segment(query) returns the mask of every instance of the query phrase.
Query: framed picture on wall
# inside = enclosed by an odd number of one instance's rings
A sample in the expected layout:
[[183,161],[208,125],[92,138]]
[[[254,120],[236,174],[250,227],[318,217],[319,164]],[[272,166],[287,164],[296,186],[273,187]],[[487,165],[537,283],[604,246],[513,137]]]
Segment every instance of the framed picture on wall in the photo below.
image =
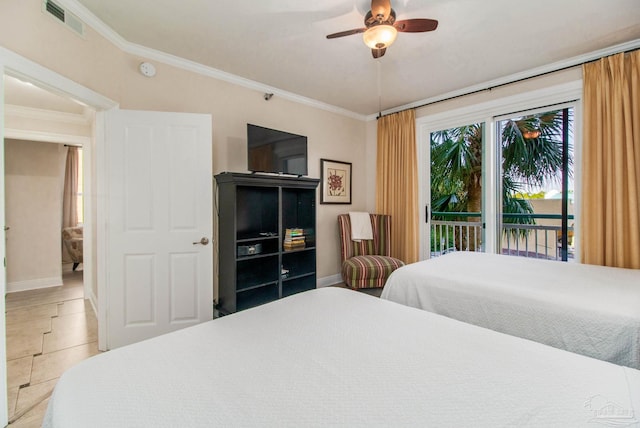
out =
[[321,159],[321,204],[352,204],[351,200],[352,180],[351,176],[352,170],[352,163],[325,159]]

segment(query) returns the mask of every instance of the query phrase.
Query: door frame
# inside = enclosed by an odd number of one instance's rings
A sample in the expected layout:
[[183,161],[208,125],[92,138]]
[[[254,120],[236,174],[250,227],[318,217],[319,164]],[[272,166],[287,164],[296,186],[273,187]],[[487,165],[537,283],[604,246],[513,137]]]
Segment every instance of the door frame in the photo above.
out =
[[[582,125],[581,104],[583,83],[581,78],[565,83],[454,109],[416,119],[419,187],[420,251],[421,261],[430,258],[430,225],[425,206],[431,205],[430,184],[430,136],[431,132],[484,121],[483,162],[483,194],[482,221],[485,225],[483,230],[484,252],[496,253],[499,247],[498,232],[499,223],[498,194],[500,187],[498,170],[500,153],[495,142],[496,118],[522,111],[528,111],[541,107],[571,102],[575,105],[574,116],[574,161],[579,166],[581,154],[581,129]],[[575,225],[580,223],[580,189],[581,177],[577,169],[574,176],[575,197]],[[579,235],[575,241],[576,253],[579,254]]]
[[[102,206],[105,201],[97,195],[104,195],[104,142],[103,117],[104,111],[119,107],[118,103],[100,94],[22,56],[0,46],[0,76],[7,74],[32,83],[53,93],[72,98],[91,107],[96,111],[92,142],[83,145],[84,150],[88,149],[83,158],[87,167],[95,162],[95,169],[85,185],[85,212],[88,221],[85,221],[85,250],[93,262],[87,264],[85,287],[85,297],[89,297],[95,309],[98,320],[98,349],[106,350],[106,301],[105,297],[106,283],[103,270],[97,267],[104,266],[102,258],[105,252],[104,231],[106,227],[106,220]],[[6,342],[3,334],[3,345],[0,350],[0,388],[6,389]],[[6,270],[1,274],[0,283],[2,290],[6,290]],[[4,123],[0,121],[0,142],[4,147]],[[0,104],[0,118],[4,118],[4,98]],[[2,250],[0,254],[4,256],[6,249],[2,238]],[[5,322],[4,305],[2,307],[2,326]],[[2,193],[2,210],[4,214],[4,193]],[[4,174],[4,163],[2,163],[0,173]],[[95,184],[95,195],[90,189]],[[96,223],[91,222],[95,213]],[[94,285],[98,295],[93,294]],[[95,279],[96,285],[91,282]],[[86,293],[88,287],[90,294]]]

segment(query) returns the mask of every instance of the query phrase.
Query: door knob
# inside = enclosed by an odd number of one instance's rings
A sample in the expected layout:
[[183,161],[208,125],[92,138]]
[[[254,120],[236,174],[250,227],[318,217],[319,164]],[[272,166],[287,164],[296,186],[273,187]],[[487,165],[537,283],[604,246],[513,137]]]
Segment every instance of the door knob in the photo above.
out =
[[197,244],[206,245],[209,243],[209,239],[206,237],[202,237],[200,241],[197,242],[193,242],[193,245],[199,245]]

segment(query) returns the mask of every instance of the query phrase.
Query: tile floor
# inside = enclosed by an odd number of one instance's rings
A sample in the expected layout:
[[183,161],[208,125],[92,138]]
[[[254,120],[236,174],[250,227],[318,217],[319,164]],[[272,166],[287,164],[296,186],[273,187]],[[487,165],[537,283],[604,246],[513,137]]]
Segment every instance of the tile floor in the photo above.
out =
[[63,273],[64,286],[7,294],[6,299],[6,339],[9,415],[10,427],[40,427],[48,403],[48,399],[57,380],[64,371],[80,361],[98,353],[97,344],[97,320],[89,301],[83,299],[82,271]]

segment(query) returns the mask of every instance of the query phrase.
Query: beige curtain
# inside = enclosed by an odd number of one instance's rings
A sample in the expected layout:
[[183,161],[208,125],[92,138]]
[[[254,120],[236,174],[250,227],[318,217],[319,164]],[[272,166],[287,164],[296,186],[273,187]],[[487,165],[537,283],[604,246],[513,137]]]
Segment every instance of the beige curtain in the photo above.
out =
[[583,66],[584,80],[583,160],[582,169],[583,184],[581,214],[581,254],[583,263],[640,269],[640,50],[627,54],[617,54]]
[[391,255],[407,263],[419,261],[418,194],[417,161],[415,130],[415,110],[407,110],[380,118],[377,125],[377,165],[376,188],[376,209],[378,213],[391,215],[392,226]]
[[78,182],[78,149],[75,147],[69,147],[67,152],[63,196],[63,208],[62,227],[74,227],[78,225],[77,206]]

